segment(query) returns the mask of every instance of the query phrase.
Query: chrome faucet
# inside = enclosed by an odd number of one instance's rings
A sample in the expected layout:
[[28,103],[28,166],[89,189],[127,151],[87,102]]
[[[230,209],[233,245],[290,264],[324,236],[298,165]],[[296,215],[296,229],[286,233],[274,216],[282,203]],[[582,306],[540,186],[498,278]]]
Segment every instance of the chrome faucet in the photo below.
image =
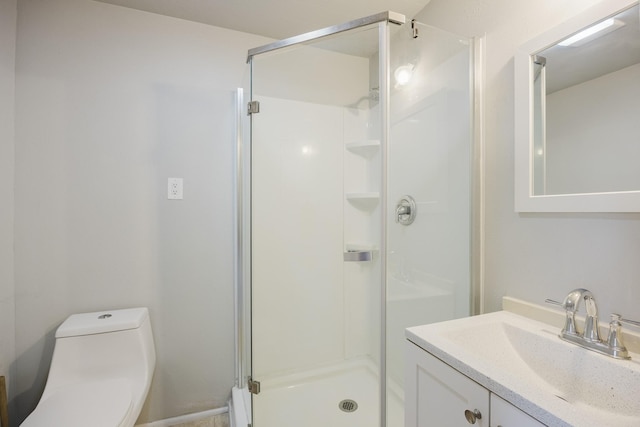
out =
[[[572,291],[567,295],[561,305],[566,311],[567,320],[561,334],[575,336],[580,336],[588,341],[600,341],[598,325],[598,311],[593,294],[588,290],[580,288]],[[579,309],[580,303],[583,299],[584,301],[586,312],[585,328],[582,334],[578,333],[575,323],[575,315]]]
[[[552,300],[546,300],[547,303],[558,305],[565,309],[566,318],[564,326],[559,335],[561,339],[578,345],[584,348],[591,350],[620,359],[629,359],[628,351],[623,344],[620,331],[621,327],[621,321],[626,321],[617,314],[611,314],[611,321],[609,327],[609,333],[606,340],[602,340],[600,336],[598,322],[598,311],[594,296],[590,291],[582,288],[579,288],[572,291],[567,295],[562,303]],[[575,315],[579,311],[580,301],[584,301],[586,314],[584,330],[581,334],[576,327]]]

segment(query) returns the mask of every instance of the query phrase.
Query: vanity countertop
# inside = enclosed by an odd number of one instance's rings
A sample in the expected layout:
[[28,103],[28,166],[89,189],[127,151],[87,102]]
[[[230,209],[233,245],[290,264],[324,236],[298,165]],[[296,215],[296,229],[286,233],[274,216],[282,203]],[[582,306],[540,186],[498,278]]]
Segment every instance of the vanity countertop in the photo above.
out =
[[[632,360],[616,360],[565,342],[557,337],[560,327],[504,310],[498,312],[409,328],[405,331],[407,339],[544,424],[555,427],[602,427],[607,426],[632,427],[640,425],[640,390],[640,354],[631,353]],[[606,369],[607,375],[598,375]]]

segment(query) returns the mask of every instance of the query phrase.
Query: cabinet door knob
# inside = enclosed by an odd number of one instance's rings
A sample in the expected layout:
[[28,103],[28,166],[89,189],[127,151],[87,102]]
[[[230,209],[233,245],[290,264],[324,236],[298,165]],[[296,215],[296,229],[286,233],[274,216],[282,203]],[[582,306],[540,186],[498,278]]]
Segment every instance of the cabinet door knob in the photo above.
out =
[[469,424],[475,424],[477,420],[482,419],[482,416],[479,410],[475,409],[473,411],[469,410],[465,410],[464,415]]

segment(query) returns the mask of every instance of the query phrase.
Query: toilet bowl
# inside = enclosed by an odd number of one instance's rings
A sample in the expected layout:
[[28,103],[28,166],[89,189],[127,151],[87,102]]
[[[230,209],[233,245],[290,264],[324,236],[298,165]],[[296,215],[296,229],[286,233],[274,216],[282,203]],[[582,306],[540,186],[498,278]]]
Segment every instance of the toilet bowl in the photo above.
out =
[[54,351],[49,374],[43,394],[36,408],[20,426],[27,427],[132,427],[139,416],[150,386],[156,360],[152,332],[147,308],[135,308],[73,315],[63,322],[57,330]]

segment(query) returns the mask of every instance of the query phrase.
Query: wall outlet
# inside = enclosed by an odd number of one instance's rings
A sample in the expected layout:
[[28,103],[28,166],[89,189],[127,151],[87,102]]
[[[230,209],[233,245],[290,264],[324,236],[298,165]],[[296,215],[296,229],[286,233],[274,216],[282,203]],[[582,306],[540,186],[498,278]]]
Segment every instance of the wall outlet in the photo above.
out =
[[183,178],[168,178],[168,199],[175,200],[183,200]]

